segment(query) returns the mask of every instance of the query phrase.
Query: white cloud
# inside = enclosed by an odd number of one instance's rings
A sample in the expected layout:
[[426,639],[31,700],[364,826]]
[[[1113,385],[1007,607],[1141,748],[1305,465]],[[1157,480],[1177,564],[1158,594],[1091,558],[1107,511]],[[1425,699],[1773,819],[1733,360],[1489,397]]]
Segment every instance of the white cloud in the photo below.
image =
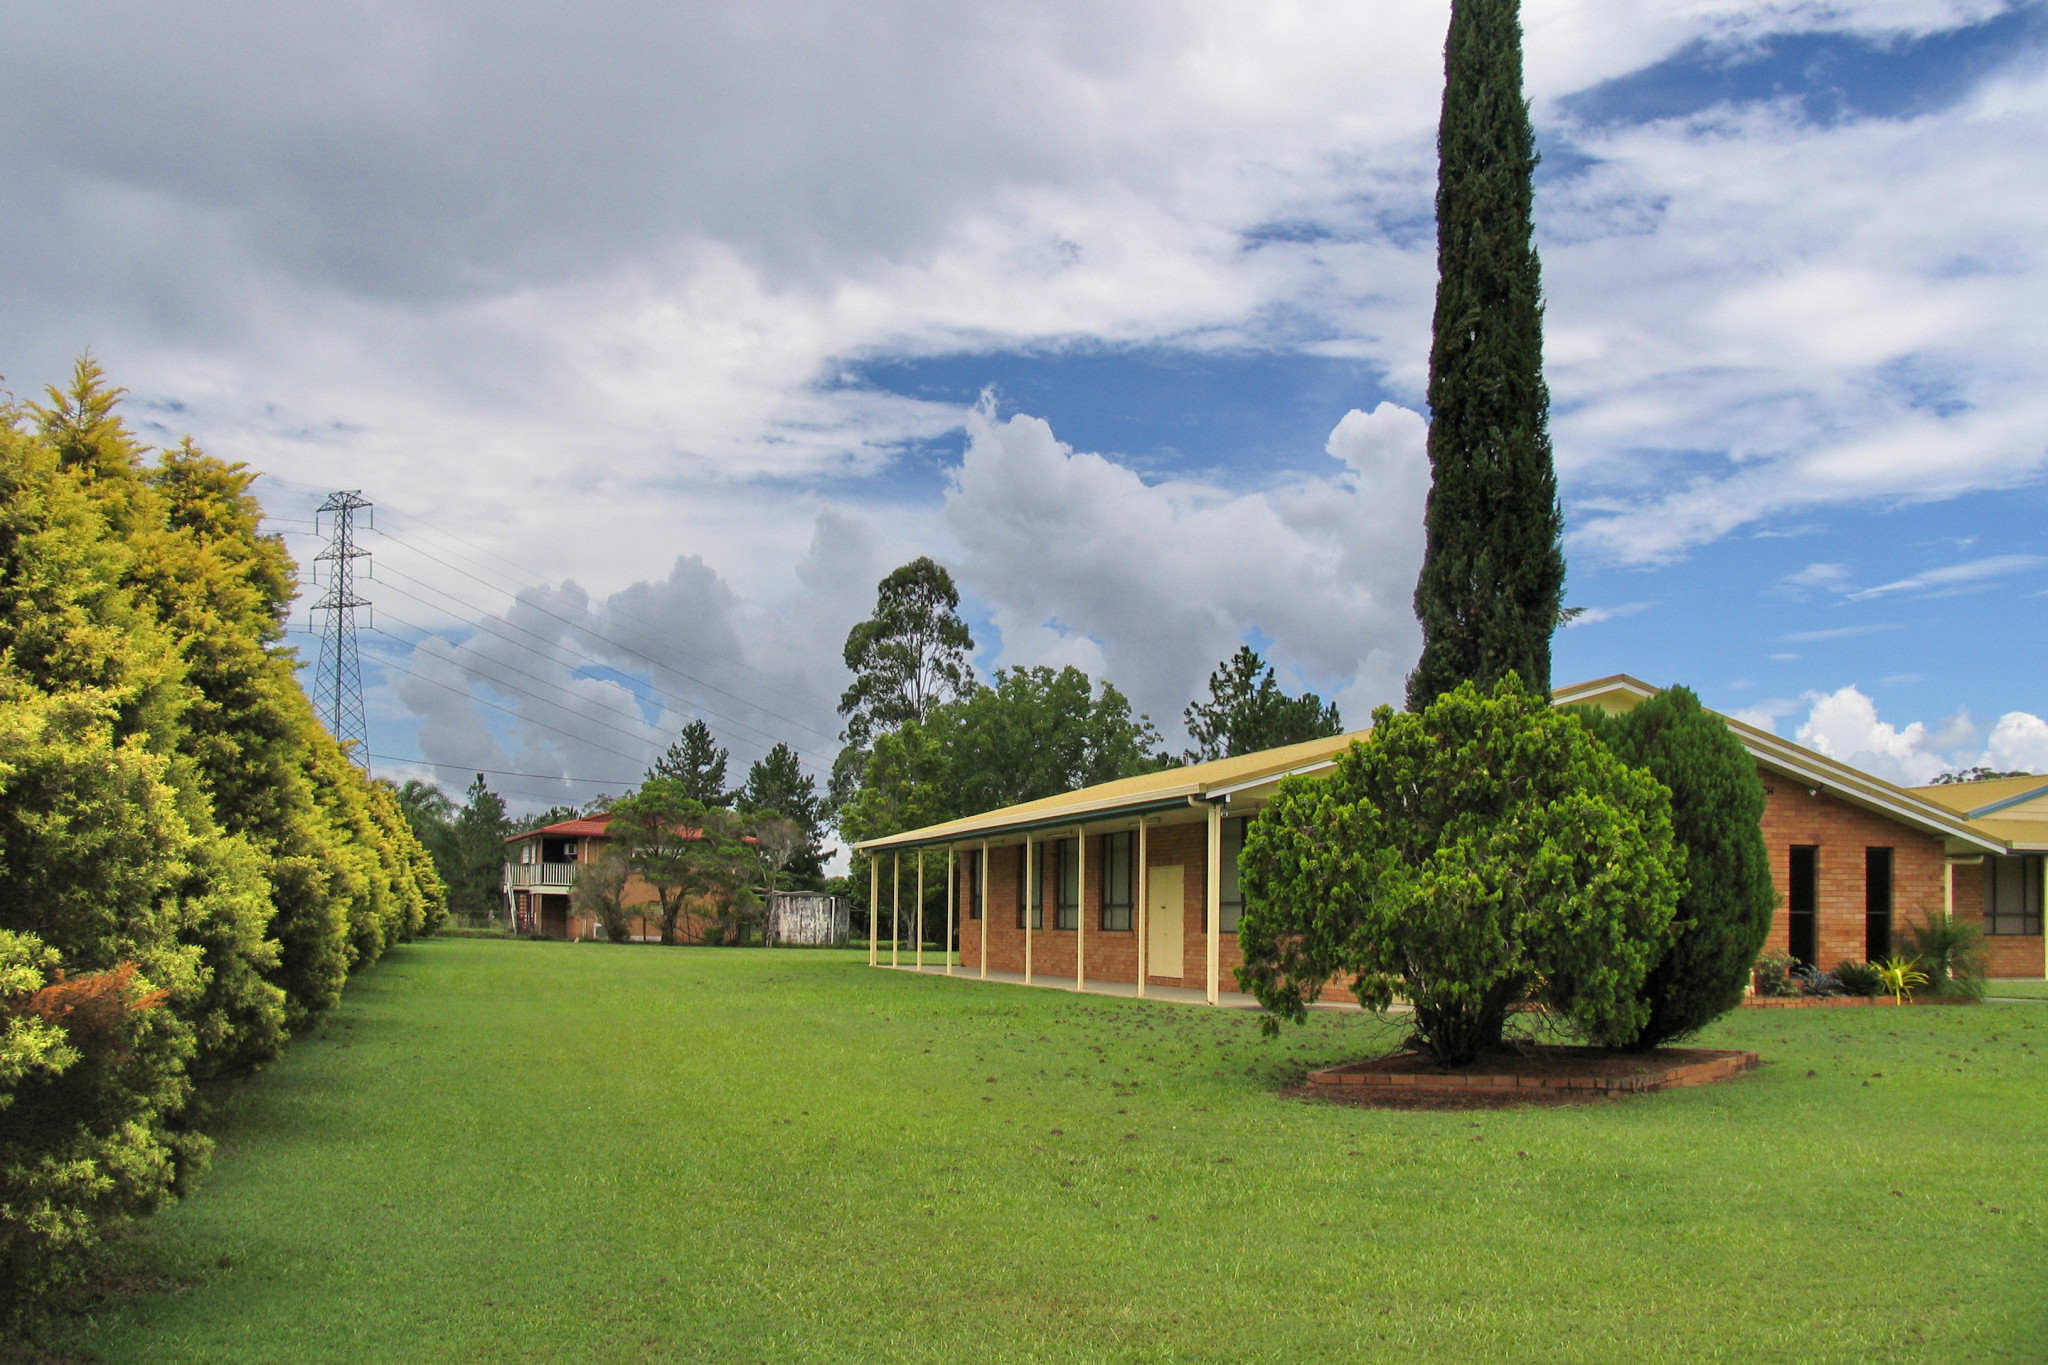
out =
[[[1880,719],[1875,702],[1853,685],[1830,692],[1811,691],[1803,696],[1808,715],[1794,733],[1798,743],[1901,785],[1925,785],[1942,773],[1977,766],[2006,770],[2048,771],[2048,723],[2030,713],[2014,711],[2001,716],[1979,748],[1982,732],[1963,708],[1933,728],[1917,720],[1902,727]],[[1759,723],[1748,713],[1737,713],[1737,718]]]
[[635,583],[597,602],[574,582],[524,589],[507,610],[482,614],[481,625],[455,643],[429,634],[406,658],[391,687],[418,724],[418,744],[426,764],[444,784],[459,786],[478,768],[532,776],[492,782],[524,805],[581,802],[596,790],[579,778],[632,782],[686,723],[701,716],[734,757],[727,778],[737,785],[749,763],[778,741],[790,744],[821,783],[838,748],[836,703],[847,678],[839,652],[849,625],[872,609],[875,585],[901,552],[859,514],[827,506],[815,516],[809,549],[794,568],[797,589],[780,607],[741,598],[723,576],[696,556],[679,556],[664,579]]
[[1566,623],[1568,628],[1587,626],[1637,614],[1658,605],[1653,601],[1639,601],[1611,607],[1586,607]]
[[1928,783],[1951,765],[1929,749],[1930,733],[1924,723],[1914,722],[1901,729],[1878,719],[1875,703],[1852,685],[1831,693],[1812,692],[1805,695],[1811,710],[1794,734],[1798,743],[1898,784],[1915,785]]
[[1209,670],[1254,631],[1272,639],[1268,656],[1282,674],[1335,692],[1350,724],[1362,724],[1372,705],[1397,699],[1420,645],[1410,599],[1422,554],[1421,510],[1428,483],[1425,425],[1418,413],[1383,403],[1372,412],[1351,411],[1333,430],[1326,449],[1347,467],[1339,474],[1241,495],[1185,480],[1146,483],[1136,472],[1099,455],[1074,452],[1043,420],[1022,414],[999,420],[986,405],[970,419],[968,447],[947,500],[947,523],[963,548],[962,583],[989,607],[1003,637],[998,664],[1076,664],[1116,682],[1171,735]]
[[1923,595],[1940,595],[1938,590],[2003,578],[2044,563],[2042,556],[2027,554],[2008,554],[1927,570],[1912,577],[1849,593],[1849,600],[1860,601],[1887,595],[1908,592]]
[[1992,729],[1982,764],[1999,771],[2023,770],[2035,773],[2048,773],[2048,721],[2026,712],[2012,712],[2002,716]]
[[1932,499],[2037,480],[2048,460],[2048,361],[2032,337],[2048,296],[2048,193],[2035,177],[2008,195],[2018,168],[2048,156],[2048,67],[2022,62],[1955,107],[1911,117],[1811,125],[1791,106],[1758,106],[1642,125],[1578,129],[1573,140],[1600,163],[1546,191],[1539,217],[1556,241],[1546,251],[1552,387],[1575,403],[1556,423],[1560,461],[1580,513],[1574,545],[1625,562],[1664,562],[1746,525],[1800,511],[1870,499]]

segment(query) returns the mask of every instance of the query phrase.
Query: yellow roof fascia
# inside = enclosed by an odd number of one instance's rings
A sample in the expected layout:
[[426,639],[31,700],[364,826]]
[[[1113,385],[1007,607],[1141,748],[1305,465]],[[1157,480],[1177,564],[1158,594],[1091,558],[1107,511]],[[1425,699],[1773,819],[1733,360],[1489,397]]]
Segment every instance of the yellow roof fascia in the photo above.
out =
[[[1172,804],[1217,799],[1273,784],[1288,775],[1327,767],[1345,748],[1371,734],[1364,731],[1123,779],[852,845],[859,851],[902,849],[996,837],[1008,832],[1115,818]],[[2014,838],[1992,826],[2016,823],[1967,819],[1964,811],[2007,793],[1985,792],[1971,807],[1957,808],[1933,798],[1929,789],[1906,789],[1716,711],[1760,765],[1957,845],[1950,852],[2005,853]],[[1663,690],[1624,673],[1552,690],[1554,706],[1590,705],[1619,715]],[[2016,790],[2024,789],[2024,779],[2005,779]],[[2042,837],[2028,829],[2024,842]]]
[[[1935,836],[1962,845],[1969,852],[2004,852],[2004,840],[1954,810],[1925,797],[1922,790],[1900,787],[1742,721],[1716,712],[1760,765]],[[1555,705],[1594,705],[1613,712],[1624,712],[1662,690],[1629,675],[1621,674],[1552,691]]]
[[1008,832],[1116,818],[1183,802],[1219,799],[1278,780],[1296,771],[1325,767],[1348,746],[1370,734],[1365,730],[1252,753],[1139,775],[854,844],[862,852],[919,847],[996,837]]

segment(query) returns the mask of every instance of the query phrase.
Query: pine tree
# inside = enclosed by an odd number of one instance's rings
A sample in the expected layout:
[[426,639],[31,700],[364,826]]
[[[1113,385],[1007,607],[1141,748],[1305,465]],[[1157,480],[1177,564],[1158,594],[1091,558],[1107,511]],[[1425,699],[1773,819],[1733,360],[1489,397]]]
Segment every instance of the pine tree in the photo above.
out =
[[823,824],[823,804],[817,792],[815,779],[803,771],[798,755],[788,744],[778,743],[760,760],[750,766],[745,783],[736,795],[737,809],[748,816],[772,812],[794,823],[804,834],[804,846],[787,862],[787,872],[794,882],[806,886],[817,884],[823,874],[819,845]]
[[1209,677],[1210,700],[1191,703],[1184,712],[1188,734],[1197,747],[1183,756],[1188,763],[1241,755],[1342,733],[1342,719],[1334,702],[1325,704],[1314,692],[1292,697],[1277,685],[1273,669],[1246,645]]
[[454,837],[460,869],[459,879],[450,886],[450,909],[473,918],[489,918],[502,908],[502,866],[505,858],[504,839],[513,829],[503,799],[490,790],[482,773],[478,773],[466,793],[466,801],[454,821]]
[[646,781],[665,779],[681,782],[687,797],[710,807],[728,807],[734,795],[725,788],[729,751],[717,745],[706,723],[698,718],[692,721],[646,772]]
[[1560,542],[1562,523],[1547,425],[1548,394],[1542,375],[1542,307],[1539,260],[1532,241],[1534,136],[1523,94],[1519,0],[1454,0],[1445,53],[1446,80],[1439,130],[1438,281],[1428,395],[1432,413],[1428,450],[1434,476],[1426,510],[1426,551],[1414,598],[1424,637],[1423,654],[1408,683],[1408,706],[1416,711],[1466,678],[1484,687],[1511,671],[1538,695],[1548,695],[1551,636],[1559,620],[1565,570]]

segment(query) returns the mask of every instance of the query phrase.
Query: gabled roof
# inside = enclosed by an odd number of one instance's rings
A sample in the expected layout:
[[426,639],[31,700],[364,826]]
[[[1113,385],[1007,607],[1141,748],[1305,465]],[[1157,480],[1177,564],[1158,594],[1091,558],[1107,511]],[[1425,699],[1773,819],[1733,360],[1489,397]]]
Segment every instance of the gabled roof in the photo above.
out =
[[[2005,851],[2005,842],[1990,830],[1978,827],[1960,811],[1927,798],[1925,789],[1901,788],[1830,757],[1723,714],[1722,718],[1760,767],[1920,831],[1961,846],[1958,851],[1996,853]],[[1613,676],[1552,691],[1554,705],[1593,705],[1612,712],[1624,712],[1662,690],[1626,674]]]
[[2037,775],[1913,788],[1916,795],[1962,814],[1971,826],[2005,842],[2009,848],[2033,851],[2048,849],[2048,776]]
[[[1008,836],[1038,830],[1113,820],[1226,799],[1233,794],[1276,784],[1283,777],[1330,767],[1343,750],[1371,733],[1361,730],[1339,736],[1123,779],[856,844],[860,851],[902,849]],[[1945,841],[1962,852],[2006,852],[2008,837],[1917,790],[1902,788],[1731,717],[1721,716],[1760,767]],[[1589,705],[1620,714],[1662,690],[1625,673],[1553,690],[1554,705]],[[2048,802],[2043,802],[2039,836],[2048,841]],[[2036,779],[2047,796],[2048,779]]]
[[891,836],[855,843],[857,850],[900,849],[1003,836],[1079,823],[1107,821],[1208,801],[1221,801],[1240,791],[1277,782],[1282,776],[1329,767],[1347,746],[1371,732],[1364,730],[1239,756],[1168,769],[1101,784]]
[[573,838],[608,837],[608,827],[614,815],[608,811],[590,817],[573,819],[537,829],[517,833],[507,837],[504,842],[511,843],[542,836]]

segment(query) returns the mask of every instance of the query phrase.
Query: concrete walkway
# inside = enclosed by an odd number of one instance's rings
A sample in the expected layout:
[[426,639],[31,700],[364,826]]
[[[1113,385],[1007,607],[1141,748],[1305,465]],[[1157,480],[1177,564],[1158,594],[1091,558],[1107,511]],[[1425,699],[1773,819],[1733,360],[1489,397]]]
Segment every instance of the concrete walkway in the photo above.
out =
[[[1206,1005],[1206,995],[1201,987],[1147,985],[1145,998],[1180,1004]],[[1027,985],[1022,972],[991,970],[984,980],[977,968],[956,965],[950,974],[952,979],[973,981],[978,984]],[[1137,996],[1136,983],[1089,978],[1086,982],[1084,994],[1132,998]],[[1037,988],[1054,989],[1075,993],[1074,977],[1035,973],[1029,985]],[[1255,1010],[1260,1008],[1255,998],[1248,994],[1223,990],[1219,995],[1219,1008]],[[948,975],[944,966],[929,961],[921,969],[905,961],[892,969],[885,956],[878,966],[885,969],[941,976]],[[1356,1012],[1363,1012],[1356,1003],[1317,1003],[1310,1008]]]

